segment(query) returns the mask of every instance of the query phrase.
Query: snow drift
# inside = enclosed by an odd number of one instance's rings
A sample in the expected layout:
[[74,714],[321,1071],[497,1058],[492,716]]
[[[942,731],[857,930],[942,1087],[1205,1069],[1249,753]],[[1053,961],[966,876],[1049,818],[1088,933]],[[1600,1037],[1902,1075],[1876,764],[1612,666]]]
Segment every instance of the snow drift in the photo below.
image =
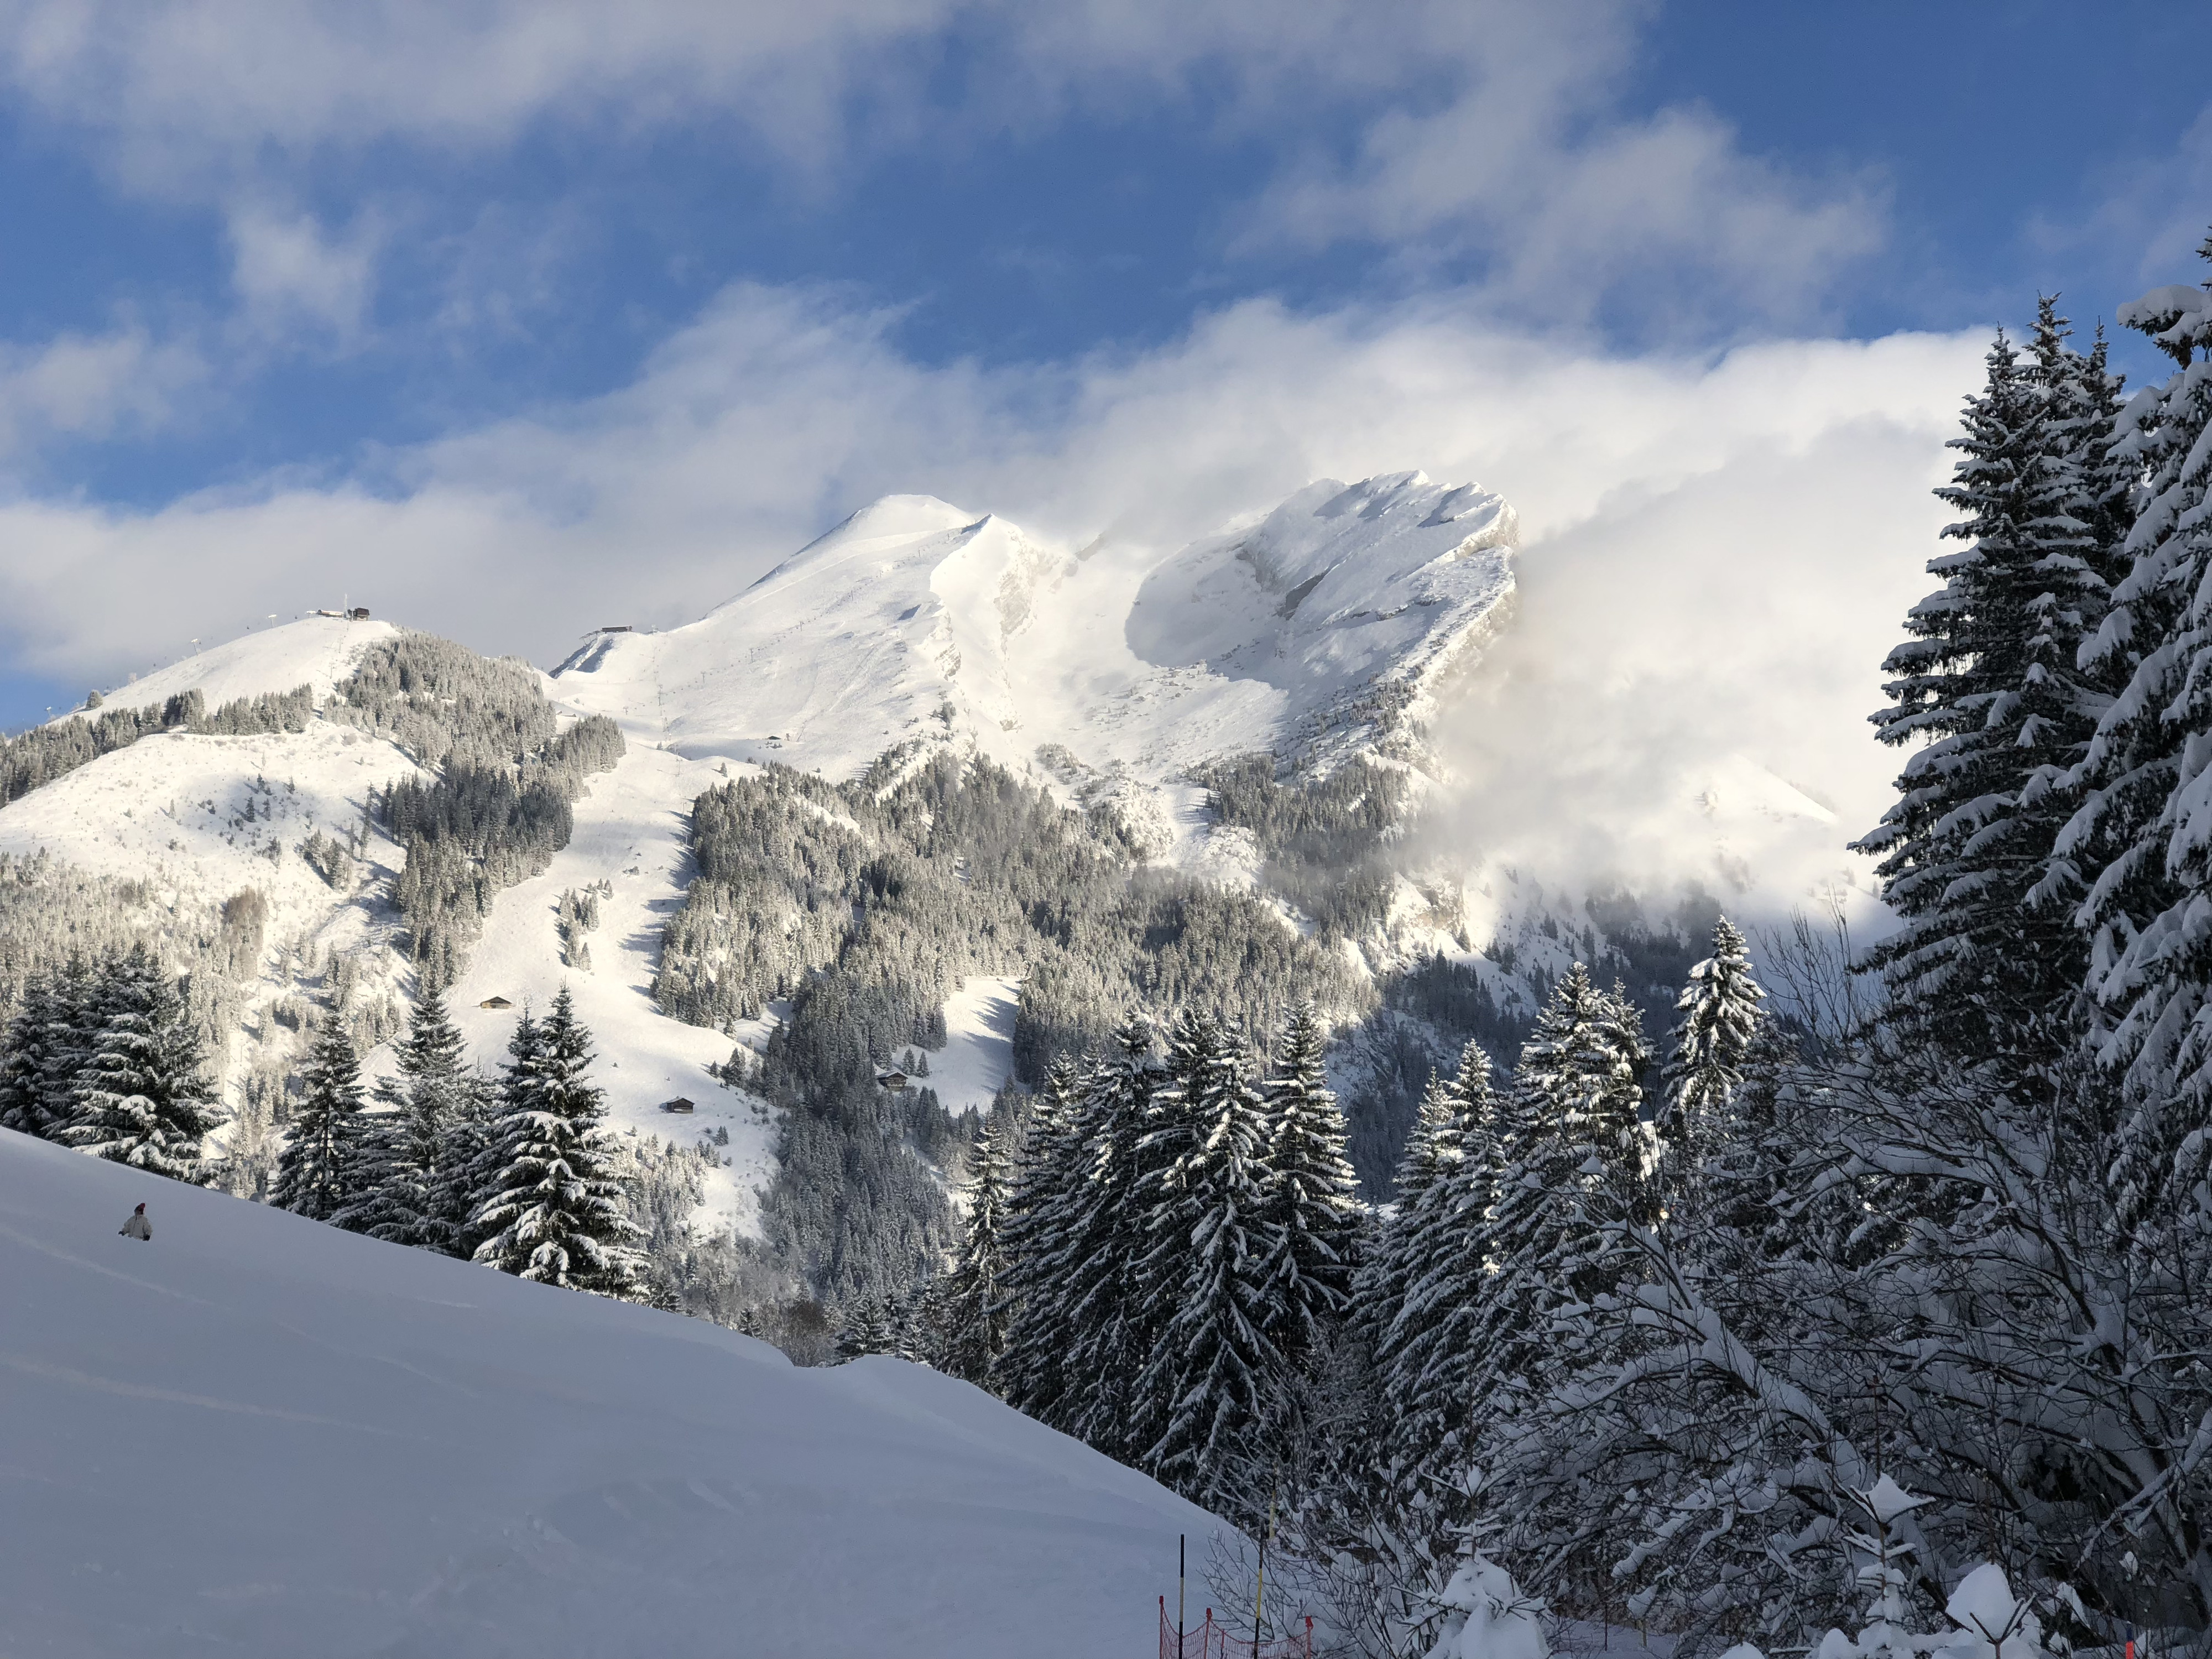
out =
[[[696,1321],[514,1280],[0,1133],[0,1280],[9,1287],[0,1354],[0,1594],[13,1654],[891,1654],[1138,1653],[1150,1643],[1181,1531],[1200,1549],[1218,1522],[1159,1486],[954,1380],[889,1358],[799,1371],[769,1346]],[[140,1200],[154,1223],[150,1245],[116,1233]]]

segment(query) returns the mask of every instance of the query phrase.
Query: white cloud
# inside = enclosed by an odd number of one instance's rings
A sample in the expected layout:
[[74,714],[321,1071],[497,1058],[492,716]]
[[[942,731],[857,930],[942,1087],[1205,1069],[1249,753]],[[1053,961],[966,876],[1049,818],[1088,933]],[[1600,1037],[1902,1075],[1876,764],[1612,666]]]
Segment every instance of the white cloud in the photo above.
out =
[[374,295],[380,227],[372,216],[361,216],[343,237],[331,238],[313,215],[281,213],[257,205],[234,207],[228,219],[234,254],[233,284],[240,302],[240,320],[255,333],[274,336],[288,334],[303,322],[341,344],[352,344],[362,334]]
[[[489,3],[244,4],[199,0],[0,0],[0,82],[50,120],[88,135],[142,188],[228,198],[283,187],[328,155],[366,155],[389,145],[494,155],[548,127],[590,133],[581,154],[674,128],[722,131],[788,173],[830,181],[853,156],[957,148],[1001,131],[1035,134],[1074,113],[1141,120],[1169,104],[1200,110],[1227,137],[1275,153],[1280,173],[1243,216],[1241,246],[1313,247],[1350,240],[1395,250],[1413,267],[1474,258],[1496,300],[1519,313],[1577,323],[1610,309],[1646,321],[1663,308],[1723,331],[1814,316],[1844,268],[1881,242],[1884,205],[1865,179],[1808,179],[1744,154],[1723,124],[1694,108],[1624,113],[1614,107],[1648,6],[1635,0],[1414,0],[1383,11],[1344,0],[1285,8],[1239,0],[817,0],[806,5],[707,3],[609,7],[591,0],[489,0]],[[329,312],[357,307],[362,247],[331,248],[310,222],[246,222],[267,281]],[[948,58],[966,66],[956,99],[940,91]]]
[[2095,294],[2071,296],[2076,314],[2105,315],[2142,289],[2177,282],[2202,281],[2207,274],[2197,251],[2206,240],[2212,201],[2212,106],[2206,107],[2166,153],[2128,155],[2085,181],[2086,204],[2071,217],[2038,216],[2029,226],[2029,240],[2039,252],[2062,252],[2111,287]]
[[1285,173],[1250,211],[1247,241],[1322,246],[1346,240],[1380,244],[1418,262],[1478,253],[1486,264],[1482,286],[1492,301],[1522,313],[1581,322],[1610,310],[1677,335],[1812,316],[1850,264],[1879,250],[1886,234],[1887,204],[1873,176],[1807,179],[1741,152],[1733,131],[1706,109],[1675,106],[1631,116],[1614,106],[1633,41],[1618,8],[1522,12],[1516,27],[1485,31],[1450,67],[1447,90],[1422,104],[1410,100],[1382,110],[1349,155],[1312,155]]
[[[1467,830],[1486,851],[1511,856],[1546,824],[1559,862],[1633,867],[1647,851],[1625,843],[1662,775],[1680,782],[1739,755],[1828,797],[1842,818],[1833,842],[1870,824],[1893,763],[1867,736],[1880,659],[1924,577],[1939,511],[1926,492],[1942,471],[1959,397],[1978,376],[1978,338],[1902,337],[1867,343],[1787,341],[1739,349],[1721,359],[1598,357],[1432,305],[1301,318],[1261,301],[1231,307],[1160,351],[1003,371],[916,366],[886,342],[884,317],[849,313],[832,295],[733,289],[617,394],[407,451],[380,481],[195,496],[146,515],[35,500],[0,507],[0,611],[16,619],[24,664],[73,679],[111,679],[262,614],[353,599],[483,648],[555,659],[580,630],[605,622],[676,623],[714,605],[846,512],[883,492],[927,490],[1079,545],[1101,532],[1164,551],[1326,474],[1350,478],[1410,466],[1504,490],[1528,530],[1522,619],[1474,690],[1483,720],[1454,739],[1479,807]],[[1582,840],[1561,832],[1560,802],[1596,828]]]
[[0,345],[0,459],[20,460],[58,439],[97,440],[160,429],[174,419],[179,396],[204,380],[206,366],[194,348],[183,341],[156,342],[142,325],[125,324],[97,336],[68,331],[39,345]]
[[[1844,845],[1875,826],[1903,757],[1875,744],[1865,717],[1881,704],[1879,661],[1899,634],[1901,615],[1932,586],[1923,568],[1946,515],[1928,492],[1948,471],[1942,398],[1917,410],[1846,397],[1832,422],[1772,441],[1738,427],[1706,467],[1619,491],[1593,514],[1528,549],[1515,622],[1475,671],[1439,741],[1461,777],[1450,811],[1452,850],[1575,886],[1617,881],[1641,891],[1695,880],[1735,910],[1771,918],[1837,883],[1870,894],[1870,867]],[[1974,368],[1966,342],[1889,342],[1888,367],[1918,370],[1928,390]],[[1785,353],[1764,366],[1791,394],[1839,391],[1827,366]],[[1731,387],[1700,388],[1721,402]]]

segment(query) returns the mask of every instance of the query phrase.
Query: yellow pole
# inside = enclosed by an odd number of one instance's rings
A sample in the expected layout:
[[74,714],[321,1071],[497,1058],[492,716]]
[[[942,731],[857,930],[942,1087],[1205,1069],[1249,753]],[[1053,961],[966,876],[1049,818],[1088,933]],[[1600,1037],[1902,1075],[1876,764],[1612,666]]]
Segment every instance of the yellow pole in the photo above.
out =
[[1271,1486],[1270,1504],[1266,1533],[1261,1541],[1255,1589],[1255,1633],[1253,1643],[1253,1659],[1259,1659],[1264,1612],[1264,1570],[1266,1548],[1272,1537],[1274,1524],[1275,1493]]

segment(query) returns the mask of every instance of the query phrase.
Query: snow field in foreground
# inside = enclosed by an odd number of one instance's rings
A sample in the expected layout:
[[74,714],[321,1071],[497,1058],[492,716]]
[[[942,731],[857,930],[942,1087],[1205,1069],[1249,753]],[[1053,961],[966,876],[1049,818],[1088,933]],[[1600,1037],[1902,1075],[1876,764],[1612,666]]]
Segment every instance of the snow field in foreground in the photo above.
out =
[[[515,1280],[0,1133],[0,1281],[10,1287],[0,1335],[0,1600],[11,1655],[1137,1655],[1156,1638],[1156,1595],[1172,1591],[1178,1532],[1202,1560],[1214,1520],[1145,1479],[954,1380],[888,1358],[800,1371],[768,1345],[684,1317]],[[116,1235],[140,1200],[155,1227],[149,1246]]]

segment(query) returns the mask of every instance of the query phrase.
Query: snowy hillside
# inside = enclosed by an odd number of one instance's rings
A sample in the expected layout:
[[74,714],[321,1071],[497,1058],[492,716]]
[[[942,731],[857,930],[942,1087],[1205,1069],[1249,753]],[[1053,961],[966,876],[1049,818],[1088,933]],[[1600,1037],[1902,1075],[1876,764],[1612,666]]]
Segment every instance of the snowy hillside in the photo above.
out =
[[210,708],[237,699],[311,684],[319,702],[354,669],[365,649],[399,631],[391,622],[314,617],[246,634],[132,680],[106,695],[110,706],[138,707],[161,703],[172,696],[198,689]]
[[[402,928],[391,890],[404,861],[402,850],[369,825],[365,860],[351,883],[337,890],[298,854],[310,832],[342,836],[362,824],[369,791],[426,775],[394,744],[319,719],[305,732],[231,737],[163,733],[97,759],[0,810],[0,851],[27,855],[42,848],[82,867],[149,883],[179,927],[208,928],[225,899],[252,888],[269,907],[263,970],[240,988],[244,1017],[223,1072],[234,1100],[258,1066],[282,1072],[296,1065],[296,1042],[277,1016],[322,962],[345,957],[369,998],[404,1003],[409,984],[393,946]],[[717,1227],[750,1224],[756,1187],[770,1173],[774,1130],[757,1102],[719,1085],[705,1069],[729,1055],[730,1039],[663,1018],[649,996],[661,922],[681,897],[683,818],[714,771],[641,744],[574,803],[575,834],[545,875],[502,894],[452,1004],[478,1060],[497,1061],[522,1007],[544,1008],[561,983],[571,983],[601,1055],[597,1074],[617,1128],[685,1139],[724,1129],[702,1218]],[[197,689],[208,706],[309,684],[322,703],[370,646],[398,632],[392,623],[313,618],[249,634],[114,690],[109,706],[140,706]],[[561,891],[602,882],[611,889],[589,969],[563,963],[552,913]],[[697,1103],[690,1119],[672,1120],[660,1103],[679,1096]],[[389,1066],[386,1049],[368,1059],[372,1074]],[[478,1008],[501,996],[512,1010]]]
[[[1202,1555],[1212,1518],[1140,1476],[951,1379],[890,1358],[799,1371],[769,1346],[700,1322],[523,1282],[0,1133],[0,1277],[10,1286],[0,1358],[0,1591],[9,1652],[85,1654],[1136,1654],[1153,1639],[1156,1595],[1172,1590],[1178,1532]],[[155,1226],[150,1246],[117,1237],[122,1218],[143,1200]]]
[[[774,1127],[762,1103],[714,1080],[706,1068],[729,1058],[732,1038],[665,1017],[651,998],[662,928],[689,881],[683,835],[693,799],[718,780],[714,768],[653,747],[633,733],[629,750],[611,774],[597,776],[574,805],[575,832],[544,874],[502,892],[450,1000],[457,1024],[476,1054],[489,1060],[501,1057],[520,1008],[545,1009],[563,983],[570,988],[600,1057],[592,1080],[606,1091],[610,1121],[617,1128],[690,1142],[702,1133],[728,1133],[729,1144],[716,1147],[701,1219],[713,1228],[753,1225],[757,1188],[773,1176]],[[590,965],[564,963],[556,925],[560,894],[605,883],[601,926],[589,937]],[[680,1097],[695,1103],[692,1114],[677,1118],[662,1110],[663,1103]],[[483,1010],[481,1003],[503,998],[514,1008]]]
[[1358,749],[1407,757],[1439,678],[1486,632],[1510,596],[1516,522],[1510,506],[1472,484],[1447,489],[1412,472],[1346,485],[1318,482],[1255,522],[1201,540],[1170,556],[1110,546],[1081,555],[1042,546],[1006,521],[924,496],[890,497],[862,510],[704,619],[665,634],[599,633],[556,671],[556,696],[578,710],[606,714],[692,757],[781,763],[842,778],[908,738],[973,743],[983,754],[1089,799],[1112,798],[1164,848],[1178,838],[1168,786],[1188,766],[1254,750],[1325,766]]

